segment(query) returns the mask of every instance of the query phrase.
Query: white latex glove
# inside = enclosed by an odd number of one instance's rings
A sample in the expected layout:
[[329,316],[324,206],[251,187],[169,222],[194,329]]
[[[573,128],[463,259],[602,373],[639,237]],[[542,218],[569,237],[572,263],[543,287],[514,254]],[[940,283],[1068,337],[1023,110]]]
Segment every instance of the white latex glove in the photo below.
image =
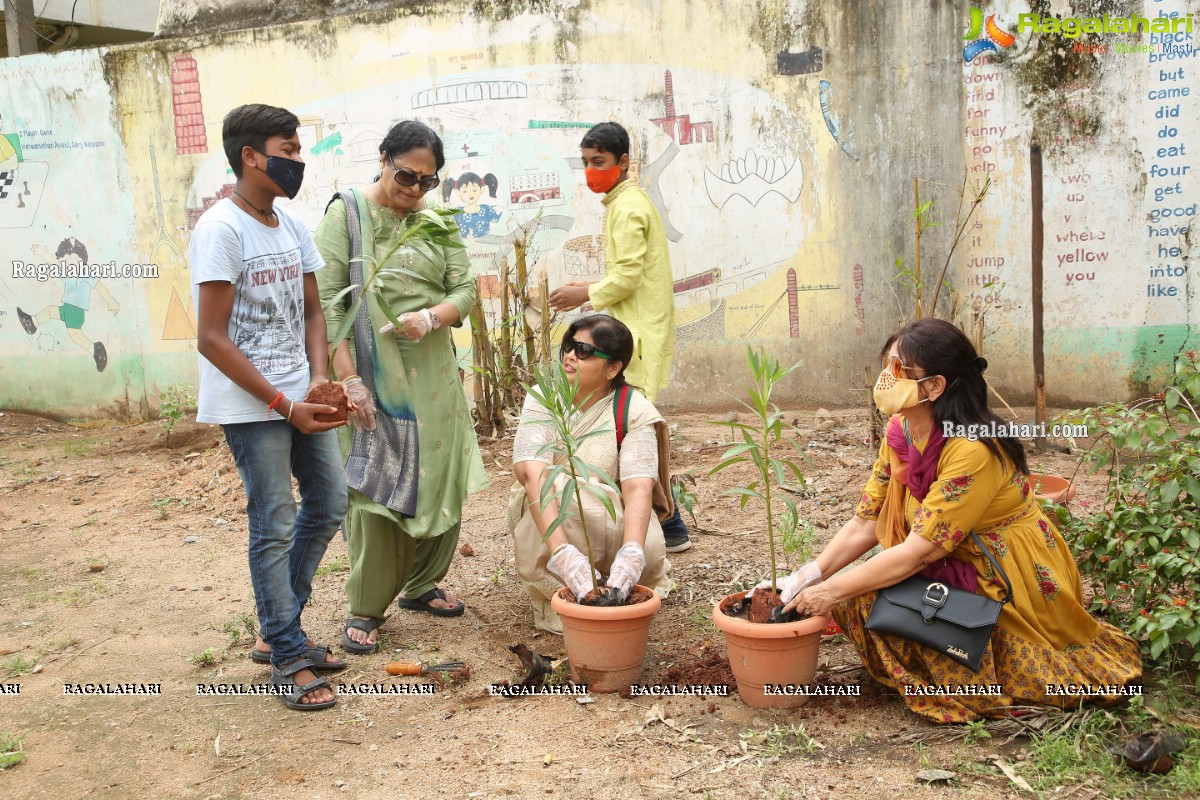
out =
[[434,327],[431,312],[427,309],[422,309],[416,312],[406,312],[397,318],[402,327],[398,329],[390,322],[385,325],[380,329],[380,333],[386,333],[393,330],[396,335],[409,341],[418,342]]
[[373,431],[376,426],[375,420],[376,408],[371,394],[366,388],[362,378],[355,376],[343,382],[351,403],[354,409],[351,413],[356,426],[368,431]]
[[627,596],[640,577],[645,566],[645,557],[643,547],[635,542],[627,542],[618,551],[613,561],[607,582],[607,586],[615,588]]
[[[815,560],[806,563],[786,577],[776,580],[776,585],[780,593],[780,598],[785,605],[791,601],[799,592],[808,587],[820,583],[824,578]],[[746,597],[747,602],[751,599],[753,592],[759,589],[769,589],[771,585],[771,580],[764,580],[748,593]]]
[[574,545],[568,544],[559,548],[550,558],[547,566],[550,572],[560,579],[575,595],[579,601],[593,589],[592,576],[599,578],[599,573],[593,573],[587,558]]

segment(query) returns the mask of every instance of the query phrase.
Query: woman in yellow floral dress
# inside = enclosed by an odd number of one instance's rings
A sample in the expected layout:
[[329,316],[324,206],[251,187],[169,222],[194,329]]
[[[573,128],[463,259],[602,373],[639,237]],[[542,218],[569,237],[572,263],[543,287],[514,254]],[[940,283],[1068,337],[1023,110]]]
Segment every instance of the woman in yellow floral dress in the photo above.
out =
[[[935,721],[954,723],[1009,715],[1011,706],[1035,704],[1068,707],[1079,705],[1083,686],[1093,700],[1117,700],[1119,687],[1141,677],[1139,643],[1121,631],[1090,616],[1084,608],[1080,575],[1066,542],[1032,496],[1023,447],[1015,438],[965,438],[965,425],[1004,424],[986,405],[985,362],[960,330],[943,320],[927,319],[911,323],[895,333],[886,346],[887,364],[875,388],[876,403],[890,418],[888,434],[853,518],[844,525],[821,554],[783,581],[785,602],[805,614],[834,613],[874,679],[900,692],[910,709]],[[1006,586],[968,534],[973,530],[991,550],[1012,583],[1013,599],[1005,604],[978,673],[914,642],[864,629],[879,590],[918,573],[1001,601]],[[856,567],[839,572],[878,544],[885,548]]]

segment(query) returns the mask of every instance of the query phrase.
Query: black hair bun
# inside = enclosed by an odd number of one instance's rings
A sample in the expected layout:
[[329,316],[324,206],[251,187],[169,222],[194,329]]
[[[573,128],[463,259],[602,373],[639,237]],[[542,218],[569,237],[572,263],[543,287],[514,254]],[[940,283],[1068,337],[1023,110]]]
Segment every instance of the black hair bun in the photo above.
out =
[[974,363],[976,367],[981,374],[985,372],[988,366],[988,361],[982,356],[978,356],[974,358]]

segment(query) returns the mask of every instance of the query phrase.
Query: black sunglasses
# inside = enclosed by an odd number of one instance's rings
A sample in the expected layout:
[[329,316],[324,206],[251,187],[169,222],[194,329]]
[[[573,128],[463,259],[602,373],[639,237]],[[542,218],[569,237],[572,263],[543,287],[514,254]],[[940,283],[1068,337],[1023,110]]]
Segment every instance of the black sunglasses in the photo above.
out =
[[606,360],[611,360],[612,356],[598,350],[594,344],[567,339],[565,339],[562,344],[560,350],[561,357],[565,357],[569,352],[574,352],[578,360],[586,360],[595,355]]
[[406,168],[400,167],[396,167],[394,163],[389,162],[393,168],[395,181],[403,186],[407,187],[418,186],[422,192],[427,192],[437,187],[440,183],[440,179],[437,175],[433,175],[422,178],[415,172]]

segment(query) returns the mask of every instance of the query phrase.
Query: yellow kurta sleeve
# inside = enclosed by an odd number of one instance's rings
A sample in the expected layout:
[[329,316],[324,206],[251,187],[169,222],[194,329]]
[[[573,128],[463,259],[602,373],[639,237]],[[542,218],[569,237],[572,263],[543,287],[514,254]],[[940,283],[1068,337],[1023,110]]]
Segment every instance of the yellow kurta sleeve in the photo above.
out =
[[866,520],[877,520],[881,511],[891,477],[890,457],[891,453],[885,438],[881,445],[878,457],[872,469],[871,475],[865,486],[861,497],[855,512],[856,515]]
[[946,442],[939,460],[937,477],[931,485],[925,499],[914,513],[911,531],[951,553],[978,524],[1002,487],[1007,483],[1008,473],[1005,463],[989,450],[983,442],[956,438]]
[[594,308],[598,311],[607,309],[631,296],[641,284],[645,268],[650,221],[644,209],[626,204],[615,204],[608,210],[612,218],[606,230],[612,240],[609,252],[612,256],[605,265],[605,278],[589,287],[589,298]]

